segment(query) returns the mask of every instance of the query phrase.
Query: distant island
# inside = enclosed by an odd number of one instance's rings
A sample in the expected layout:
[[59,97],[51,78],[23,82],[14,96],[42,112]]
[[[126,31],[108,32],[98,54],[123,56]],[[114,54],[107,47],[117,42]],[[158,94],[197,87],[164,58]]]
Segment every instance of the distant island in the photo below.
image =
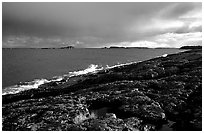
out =
[[[129,47],[115,46],[111,46],[109,47],[102,47],[102,49],[175,49],[173,48],[175,47],[158,47],[154,48],[144,47]],[[183,46],[178,49],[181,49],[202,49],[202,46]],[[177,49],[179,48],[175,48],[176,49]]]
[[[202,46],[183,46],[179,48],[171,47],[157,47],[153,48],[147,47],[131,47],[115,46],[112,46],[108,47],[102,47],[98,49],[202,49]],[[51,47],[35,48],[20,48],[22,47],[18,48],[1,48],[4,49],[73,49],[76,47],[72,46],[64,46],[62,47]]]
[[2,95],[2,131],[9,131],[25,130],[42,131],[59,130],[66,131],[135,131],[191,131],[202,131],[202,54],[202,49],[194,49],[175,54],[167,55],[167,57],[158,57],[140,62],[101,70],[95,73],[70,77],[69,79],[65,78],[60,81],[55,81],[44,84],[35,89],[27,90],[14,94]]
[[124,47],[120,46],[122,47],[118,46],[111,46],[109,47],[102,47],[102,49],[176,49],[178,48],[170,47],[158,47],[154,48],[146,47]]
[[75,47],[73,46],[68,46],[64,47],[60,47],[59,49],[73,49]]
[[202,49],[202,46],[183,46],[179,49]]
[[132,48],[141,49],[150,49],[147,47],[123,47],[115,46],[112,46],[108,47],[104,47],[101,49],[134,49]]
[[53,48],[40,48],[43,49],[73,49],[75,47],[73,46],[64,46],[66,47]]

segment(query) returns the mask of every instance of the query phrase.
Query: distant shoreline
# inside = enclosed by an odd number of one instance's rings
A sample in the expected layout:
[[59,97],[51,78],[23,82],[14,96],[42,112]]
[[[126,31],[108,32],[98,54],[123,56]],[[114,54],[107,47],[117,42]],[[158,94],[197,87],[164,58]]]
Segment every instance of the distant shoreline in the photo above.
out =
[[[72,49],[181,49],[179,48],[145,48],[141,47],[143,48],[139,47],[128,47],[126,48],[69,48]],[[1,48],[4,49],[67,49],[65,48]]]
[[202,46],[183,46],[178,48],[174,47],[157,47],[153,48],[145,47],[125,47],[113,46],[107,47],[91,48],[92,47],[84,48],[80,48],[72,46],[64,46],[62,47],[52,47],[48,48],[50,47],[35,48],[1,48],[4,49],[202,49]]
[[[121,66],[91,74],[73,77],[68,80],[63,80],[56,82],[51,82],[43,85],[36,89],[25,91],[15,94],[2,95],[3,129],[1,130],[32,130],[32,125],[34,125],[36,130],[50,130],[54,129],[71,130],[120,130],[147,130],[145,127],[149,126],[148,130],[174,130],[202,130],[202,77],[202,50],[189,50],[187,51],[168,55],[164,57],[158,57],[140,62],[131,64],[126,66]],[[103,110],[103,114],[97,113]],[[62,115],[64,119],[60,119]]]

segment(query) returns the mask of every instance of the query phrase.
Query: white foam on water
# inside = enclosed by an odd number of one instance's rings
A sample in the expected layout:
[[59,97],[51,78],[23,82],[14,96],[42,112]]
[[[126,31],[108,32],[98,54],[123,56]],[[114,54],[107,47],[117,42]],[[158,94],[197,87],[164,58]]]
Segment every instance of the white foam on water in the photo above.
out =
[[88,65],[90,66],[86,69],[78,71],[70,72],[69,73],[70,76],[75,76],[82,75],[90,73],[97,73],[99,71],[105,69],[103,67],[98,65],[92,64],[90,65]]
[[46,83],[53,82],[61,81],[63,78],[63,76],[58,76],[54,77],[55,78],[49,80],[47,79],[36,79],[32,81],[28,82],[21,83],[17,85],[10,86],[3,89],[2,95],[11,94],[19,93],[19,92],[31,89],[35,89],[39,87],[41,85]]
[[52,81],[48,81],[47,79],[36,79],[30,82],[25,82],[19,85],[16,85],[4,88],[2,94],[2,95],[11,94],[20,93],[18,92],[23,91],[31,89],[35,89],[39,87],[41,85]]
[[164,54],[160,57],[167,57],[168,55],[169,54]]
[[31,89],[35,89],[39,87],[41,85],[46,83],[53,82],[61,81],[64,77],[69,77],[67,78],[75,76],[82,75],[90,73],[95,73],[101,70],[103,70],[103,67],[99,67],[98,65],[90,64],[88,68],[83,70],[71,72],[68,73],[70,74],[65,74],[62,76],[55,76],[51,79],[36,79],[32,81],[28,82],[24,82],[17,85],[10,86],[3,89],[2,95],[11,94],[19,93],[19,92]]
[[[19,84],[21,85],[16,85],[4,88],[2,92],[2,95],[11,94],[19,93],[19,92],[31,89],[35,89],[39,87],[40,85],[51,82],[55,82],[60,81],[64,78],[67,77],[69,78],[75,76],[83,75],[91,73],[96,73],[102,70],[108,70],[113,68],[118,67],[129,65],[141,62],[142,61],[136,61],[138,62],[120,63],[122,64],[117,63],[116,65],[110,66],[106,65],[106,67],[104,67],[97,65],[93,64],[89,65],[87,69],[71,72],[67,73],[69,74],[65,74],[62,76],[55,76],[51,79],[36,79],[30,82],[26,82]],[[169,54],[165,54],[157,57],[165,57]]]
[[112,68],[124,66],[133,64],[141,62],[142,61],[139,61],[135,62],[123,63],[111,66],[106,65],[106,68],[104,69],[112,69]]

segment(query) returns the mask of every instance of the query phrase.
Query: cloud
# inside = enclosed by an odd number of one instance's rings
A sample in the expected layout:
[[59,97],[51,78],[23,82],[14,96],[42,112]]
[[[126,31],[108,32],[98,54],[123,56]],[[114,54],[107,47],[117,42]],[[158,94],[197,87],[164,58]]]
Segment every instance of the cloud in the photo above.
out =
[[104,47],[112,46],[135,47],[144,47],[155,48],[157,47],[178,48],[185,45],[191,45],[189,46],[196,45],[202,45],[202,33],[200,32],[195,32],[191,33],[180,33],[182,34],[174,33],[168,33],[162,34],[152,37],[149,38],[145,40],[142,40],[130,42],[123,42],[109,43],[103,44]]
[[3,47],[31,47],[29,48],[34,47],[40,48],[45,47],[61,47],[69,45],[74,46],[79,48],[82,47],[90,47],[90,43],[87,43],[86,40],[93,40],[94,43],[97,39],[97,42],[99,42],[91,46],[96,48],[113,46],[134,47],[148,47],[152,48],[161,47],[176,47],[178,48],[185,45],[202,45],[202,32],[194,32],[190,33],[166,33],[150,37],[145,40],[131,41],[113,42],[105,43],[102,41],[98,40],[98,38],[93,38],[89,37],[83,38],[83,41],[73,40],[68,39],[64,38],[65,39],[55,38],[44,38],[25,36],[16,37],[18,36],[10,36],[6,38],[3,39]]
[[179,17],[184,15],[189,14],[193,11],[200,11],[202,10],[202,6],[201,3],[197,2],[194,3],[190,2],[177,2],[179,3],[174,3],[169,5],[168,7],[164,8],[161,10],[160,11],[158,14],[158,15],[160,18],[171,19],[179,18]]
[[83,45],[85,43],[80,41],[67,39],[65,38],[53,37],[47,38],[43,37],[29,36],[25,36],[23,35],[19,36],[9,35],[11,36],[4,37],[2,42],[2,46],[6,48],[16,47],[20,47],[25,48],[23,47],[34,48],[53,47],[61,47],[70,45],[71,46]]
[[[194,32],[190,33],[180,33],[182,34],[174,33],[168,33],[156,36],[153,38],[151,39],[154,40],[159,43],[165,43],[172,47],[180,47],[186,45],[201,45],[202,43],[202,32]],[[159,39],[162,38],[166,40],[167,41],[161,41],[157,40]]]
[[173,3],[166,7],[161,9],[158,13],[153,14],[151,15],[155,15],[148,18],[144,17],[144,20],[142,20],[138,21],[137,18],[133,24],[129,26],[130,32],[141,35],[139,36],[141,37],[145,37],[152,36],[160,34],[162,34],[170,32],[180,33],[195,32],[200,32],[202,28],[202,14],[201,3]]
[[[56,38],[63,42],[70,41],[74,42],[78,41],[83,43],[73,43],[78,47],[99,47],[105,44],[108,44],[124,42],[136,42],[144,40],[143,44],[149,45],[145,42],[159,35],[168,33],[183,34],[193,32],[202,32],[202,24],[201,7],[202,3],[136,3],[138,2],[130,3],[64,3],[7,3],[3,2],[2,21],[2,30],[3,38],[14,37],[27,37],[31,40],[26,40],[28,42],[30,41],[31,44],[24,43],[25,46],[31,47],[31,45],[38,47],[51,46],[60,46],[58,42],[50,42],[48,38]],[[16,39],[17,42],[12,44],[21,46]],[[41,41],[32,38],[41,38]],[[10,45],[6,40],[4,46],[7,44]]]

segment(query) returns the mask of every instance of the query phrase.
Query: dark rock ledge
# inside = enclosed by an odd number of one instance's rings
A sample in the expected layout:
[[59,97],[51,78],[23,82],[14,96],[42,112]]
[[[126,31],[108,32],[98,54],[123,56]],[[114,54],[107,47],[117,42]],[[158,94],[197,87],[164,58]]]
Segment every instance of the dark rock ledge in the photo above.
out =
[[3,100],[2,109],[2,130],[82,130],[93,130],[116,131],[120,130],[124,131],[151,130],[202,130],[202,54],[201,50],[192,50],[181,53],[169,55],[166,57],[160,57],[134,64],[126,66],[114,68],[106,71],[102,71],[97,74],[91,74],[72,78],[68,80],[65,79],[59,82],[54,82],[43,85],[37,89],[25,91],[14,95],[6,95],[2,96]]

